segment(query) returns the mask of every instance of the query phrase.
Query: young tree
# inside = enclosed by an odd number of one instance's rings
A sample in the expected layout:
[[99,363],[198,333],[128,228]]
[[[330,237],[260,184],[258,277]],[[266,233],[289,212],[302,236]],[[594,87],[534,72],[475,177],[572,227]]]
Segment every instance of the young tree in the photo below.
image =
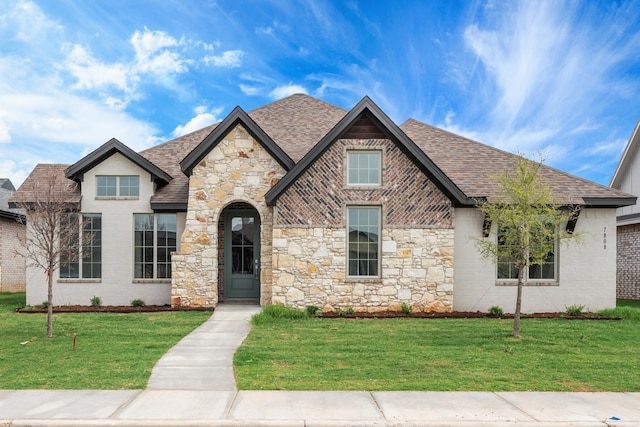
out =
[[79,258],[79,251],[81,244],[80,237],[86,233],[79,233],[79,224],[71,215],[77,203],[77,196],[75,191],[77,184],[65,178],[60,165],[38,165],[32,174],[14,195],[12,204],[26,211],[27,232],[21,243],[21,247],[17,252],[27,260],[28,265],[43,269],[47,280],[48,291],[47,324],[47,337],[53,337],[53,279],[55,271],[59,268],[61,259],[68,261],[73,261],[73,257]]
[[543,180],[539,174],[544,159],[537,162],[528,160],[520,156],[514,162],[513,166],[495,177],[500,191],[500,200],[494,203],[480,202],[476,206],[485,216],[485,224],[496,224],[497,236],[475,238],[476,245],[482,256],[502,265],[509,265],[517,270],[517,291],[513,330],[513,337],[520,337],[520,320],[522,301],[522,290],[528,268],[532,266],[542,266],[548,258],[555,250],[557,241],[579,236],[561,227],[577,213],[577,209],[557,202],[552,189],[548,182]]

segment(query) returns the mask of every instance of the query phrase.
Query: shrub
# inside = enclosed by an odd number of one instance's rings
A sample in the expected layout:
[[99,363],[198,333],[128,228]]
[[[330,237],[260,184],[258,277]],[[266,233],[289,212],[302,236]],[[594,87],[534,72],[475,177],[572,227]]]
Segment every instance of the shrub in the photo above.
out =
[[141,307],[145,306],[145,304],[144,300],[140,299],[135,299],[130,302],[132,307]]
[[498,306],[492,306],[489,310],[489,315],[493,317],[501,317],[503,314],[503,309]]
[[570,316],[576,317],[581,315],[585,306],[583,305],[572,305],[564,308],[566,308],[566,314]]
[[91,306],[98,307],[102,306],[102,300],[99,296],[95,296],[95,294],[90,300],[90,302]]
[[346,309],[346,314],[351,315],[353,315],[355,312],[353,308],[353,306],[352,308],[351,306]]
[[48,308],[49,302],[48,304],[48,300],[47,302],[46,300],[42,302],[41,305],[44,308]]
[[318,315],[320,311],[320,308],[316,306],[310,305],[312,306],[306,306],[305,310],[308,316],[312,317]]
[[403,302],[402,302],[400,306],[403,313],[407,315],[411,314],[413,311],[413,306],[407,304]]

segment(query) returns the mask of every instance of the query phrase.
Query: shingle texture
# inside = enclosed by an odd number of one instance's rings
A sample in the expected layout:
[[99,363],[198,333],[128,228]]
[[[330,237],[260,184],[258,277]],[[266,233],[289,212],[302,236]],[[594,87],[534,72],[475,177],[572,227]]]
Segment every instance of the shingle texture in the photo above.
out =
[[[485,197],[490,201],[500,201],[500,193],[498,185],[493,177],[513,165],[514,155],[412,119],[399,126],[468,197],[477,198]],[[571,204],[585,204],[585,198],[624,198],[630,195],[569,174],[543,165],[542,172],[542,177],[550,182],[559,202]]]
[[[485,197],[492,201],[500,200],[499,188],[492,177],[512,164],[514,155],[411,119],[399,126],[425,153],[468,197],[475,198]],[[334,127],[348,111],[306,95],[296,94],[251,111],[249,115],[296,163]],[[188,178],[181,171],[179,162],[218,126],[213,125],[140,152],[147,159],[174,178],[169,184],[159,187],[151,202],[156,204],[179,205],[186,206],[188,195]],[[582,204],[589,198],[629,199],[628,194],[582,179],[552,168],[543,166],[544,178],[551,182],[560,202]],[[38,165],[18,191],[19,196],[28,198],[32,182],[42,181],[53,171],[64,176],[65,165]],[[80,193],[78,189],[65,195],[72,201],[80,201]]]

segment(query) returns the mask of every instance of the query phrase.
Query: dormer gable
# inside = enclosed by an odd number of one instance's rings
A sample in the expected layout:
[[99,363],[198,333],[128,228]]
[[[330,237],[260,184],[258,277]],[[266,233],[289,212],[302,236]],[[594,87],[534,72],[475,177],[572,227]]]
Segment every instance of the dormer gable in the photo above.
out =
[[161,185],[167,184],[173,179],[171,176],[142,156],[131,149],[115,138],[113,138],[77,162],[70,166],[65,171],[65,176],[69,179],[78,182],[82,181],[85,173],[116,153],[119,153],[132,162],[150,174],[154,182]]

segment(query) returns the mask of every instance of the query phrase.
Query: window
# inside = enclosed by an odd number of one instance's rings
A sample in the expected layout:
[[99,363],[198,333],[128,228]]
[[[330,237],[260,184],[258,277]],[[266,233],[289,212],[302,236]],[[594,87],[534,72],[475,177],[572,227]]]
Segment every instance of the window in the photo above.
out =
[[380,207],[348,207],[348,276],[379,276],[379,247],[380,225]]
[[101,214],[74,214],[67,215],[62,221],[61,228],[61,243],[62,249],[60,255],[60,278],[75,278],[96,279],[101,278]]
[[[553,244],[553,251],[548,253],[545,260],[542,264],[533,264],[525,268],[525,281],[552,281],[556,280],[557,250],[557,244]],[[515,260],[505,257],[499,257],[497,264],[497,279],[508,280],[514,280],[518,279],[518,268]],[[503,227],[499,227],[498,234],[498,245],[507,245]]]
[[347,152],[347,161],[348,165],[347,170],[347,183],[350,185],[381,185],[381,151],[370,151],[354,150]]
[[110,176],[100,175],[96,177],[96,193],[97,197],[139,197],[139,176]]
[[134,214],[134,278],[171,278],[171,253],[176,251],[176,238],[177,230],[175,214]]

